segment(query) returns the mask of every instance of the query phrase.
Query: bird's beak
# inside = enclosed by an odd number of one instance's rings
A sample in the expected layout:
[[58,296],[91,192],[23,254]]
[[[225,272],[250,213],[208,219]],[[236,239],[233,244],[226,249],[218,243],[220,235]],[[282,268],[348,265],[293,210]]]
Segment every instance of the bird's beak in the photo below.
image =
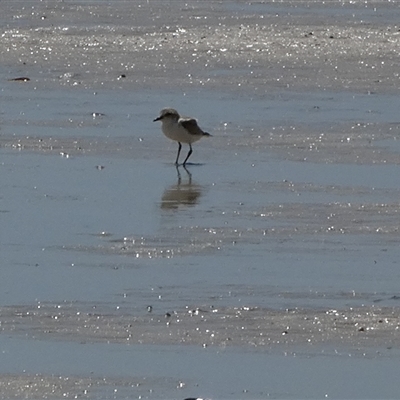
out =
[[152,121],[154,122],[158,121],[162,119],[160,115],[159,117],[156,118]]

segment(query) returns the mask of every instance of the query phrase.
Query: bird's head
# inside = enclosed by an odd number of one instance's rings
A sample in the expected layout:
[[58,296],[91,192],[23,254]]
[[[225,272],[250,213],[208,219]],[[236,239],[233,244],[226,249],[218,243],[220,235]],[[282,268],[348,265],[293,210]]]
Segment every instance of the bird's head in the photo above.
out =
[[172,120],[178,120],[180,117],[179,113],[174,109],[172,108],[166,108],[162,109],[159,116],[152,121],[161,121],[169,119]]

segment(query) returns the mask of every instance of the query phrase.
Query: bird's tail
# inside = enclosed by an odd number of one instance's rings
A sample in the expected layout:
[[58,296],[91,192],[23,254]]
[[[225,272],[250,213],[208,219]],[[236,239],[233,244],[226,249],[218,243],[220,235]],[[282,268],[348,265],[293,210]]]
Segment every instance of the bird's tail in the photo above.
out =
[[212,135],[207,132],[203,132],[203,136],[207,136],[211,137],[214,135]]

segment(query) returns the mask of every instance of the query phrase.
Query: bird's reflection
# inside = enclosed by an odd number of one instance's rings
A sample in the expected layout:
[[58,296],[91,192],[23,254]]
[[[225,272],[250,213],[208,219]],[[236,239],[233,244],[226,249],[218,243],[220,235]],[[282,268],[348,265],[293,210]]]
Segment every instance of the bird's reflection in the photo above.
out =
[[161,209],[177,209],[183,207],[187,207],[194,206],[198,201],[201,195],[201,186],[196,184],[192,183],[192,175],[185,166],[181,166],[185,172],[186,175],[182,176],[179,166],[176,166],[177,173],[178,179],[177,184],[172,185],[167,188],[164,192],[161,201]]

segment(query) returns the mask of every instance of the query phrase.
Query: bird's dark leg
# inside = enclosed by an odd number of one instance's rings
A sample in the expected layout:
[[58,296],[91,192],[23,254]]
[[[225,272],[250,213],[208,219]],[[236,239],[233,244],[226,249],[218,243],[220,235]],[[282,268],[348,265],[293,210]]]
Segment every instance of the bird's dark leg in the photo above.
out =
[[178,142],[179,147],[178,148],[177,159],[176,157],[175,165],[178,165],[179,156],[181,151],[182,146],[180,142]]
[[183,163],[183,166],[185,166],[187,161],[192,153],[192,147],[190,143],[189,144],[190,149],[186,158]]

